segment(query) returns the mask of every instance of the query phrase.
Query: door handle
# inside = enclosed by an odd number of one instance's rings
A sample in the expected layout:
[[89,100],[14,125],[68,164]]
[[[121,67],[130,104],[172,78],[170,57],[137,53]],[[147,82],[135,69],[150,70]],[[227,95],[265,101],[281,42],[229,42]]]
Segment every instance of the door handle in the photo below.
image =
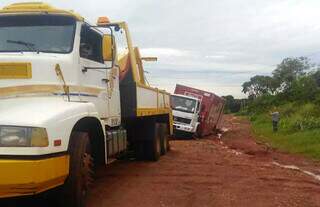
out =
[[102,69],[107,70],[112,68],[106,67],[86,67],[86,66],[82,68],[82,72],[84,73],[91,69],[92,70]]
[[104,78],[100,80],[102,80],[102,82],[108,83],[109,81],[109,79]]

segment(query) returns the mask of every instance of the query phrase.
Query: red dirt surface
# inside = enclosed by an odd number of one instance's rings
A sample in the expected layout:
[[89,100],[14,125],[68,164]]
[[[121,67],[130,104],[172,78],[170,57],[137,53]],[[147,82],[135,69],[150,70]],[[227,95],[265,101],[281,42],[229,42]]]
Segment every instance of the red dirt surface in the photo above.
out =
[[118,162],[99,172],[95,186],[88,199],[88,207],[129,207],[151,206],[170,207],[241,206],[245,207],[250,206],[289,206],[305,206],[309,207],[320,206],[320,181],[297,170],[285,169],[273,164],[274,160],[282,164],[293,164],[314,169],[320,169],[318,164],[298,156],[288,155],[274,151],[264,145],[258,144],[254,141],[249,122],[232,116],[225,116],[225,124],[229,131],[222,136],[222,142],[213,136],[198,140],[180,140],[171,142],[172,150],[157,163],[145,162]]
[[[88,198],[87,207],[165,207],[210,207],[221,206],[225,207],[232,206],[249,207],[247,206],[262,207],[286,206],[291,207],[297,206],[310,207],[320,206],[320,181],[313,177],[297,170],[287,169],[277,166],[273,162],[289,165],[295,165],[319,174],[319,164],[296,155],[290,155],[276,151],[262,144],[258,144],[254,141],[249,122],[232,116],[225,116],[225,126],[230,130],[222,135],[221,140],[213,136],[197,140],[183,140],[171,141],[171,151],[158,162],[120,161],[114,163],[106,168],[99,169],[96,180]],[[18,206],[29,207],[20,203]]]

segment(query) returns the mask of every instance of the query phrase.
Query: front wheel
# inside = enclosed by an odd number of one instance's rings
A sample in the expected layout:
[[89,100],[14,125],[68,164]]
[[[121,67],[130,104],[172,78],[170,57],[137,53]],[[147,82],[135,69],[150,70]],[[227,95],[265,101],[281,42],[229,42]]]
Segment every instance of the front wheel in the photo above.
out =
[[93,160],[91,154],[91,148],[90,141],[88,133],[80,132],[75,132],[71,134],[69,149],[70,161],[70,165],[69,176],[66,181],[64,187],[64,193],[65,197],[62,206],[75,207],[85,207],[85,201],[87,193],[88,192],[90,183],[93,181],[92,177],[93,173],[92,168],[93,170]]

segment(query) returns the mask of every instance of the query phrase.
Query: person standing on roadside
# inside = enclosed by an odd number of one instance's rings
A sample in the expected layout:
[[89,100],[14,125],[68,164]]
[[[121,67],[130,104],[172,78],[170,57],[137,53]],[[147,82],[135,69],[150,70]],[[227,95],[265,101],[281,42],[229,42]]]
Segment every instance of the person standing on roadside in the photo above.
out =
[[271,114],[272,118],[273,128],[273,132],[277,132],[278,130],[278,124],[280,120],[280,113],[276,110],[274,110]]

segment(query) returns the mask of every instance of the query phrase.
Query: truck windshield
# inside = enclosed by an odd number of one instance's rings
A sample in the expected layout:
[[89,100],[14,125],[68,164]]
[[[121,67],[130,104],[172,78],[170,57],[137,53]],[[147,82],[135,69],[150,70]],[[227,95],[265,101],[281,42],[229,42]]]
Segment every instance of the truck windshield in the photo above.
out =
[[171,96],[171,108],[174,110],[190,113],[194,113],[196,109],[197,100],[191,99],[184,97],[175,96]]
[[54,53],[68,53],[72,52],[75,31],[76,21],[74,18],[66,16],[42,14],[43,15],[14,15],[0,16],[0,52],[17,52],[30,51]]

